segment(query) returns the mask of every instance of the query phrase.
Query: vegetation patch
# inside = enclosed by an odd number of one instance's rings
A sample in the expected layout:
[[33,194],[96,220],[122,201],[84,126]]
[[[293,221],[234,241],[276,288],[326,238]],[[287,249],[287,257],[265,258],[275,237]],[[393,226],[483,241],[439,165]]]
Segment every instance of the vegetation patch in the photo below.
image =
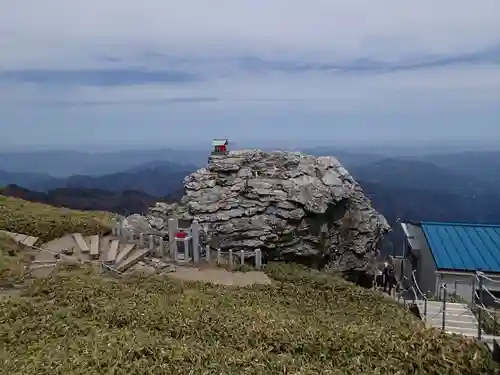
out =
[[10,237],[0,232],[0,288],[9,287],[16,283],[20,282],[24,279],[25,271],[25,260],[26,255],[22,252],[22,246],[20,245]]
[[70,233],[79,232],[84,235],[99,234],[109,231],[111,227],[114,215],[106,212],[90,211],[80,211],[54,207],[49,205],[34,203],[15,198],[0,195],[0,229],[13,232],[20,233],[40,238],[43,243]]
[[269,264],[264,269],[276,282],[271,286],[258,285],[242,288],[226,287],[202,283],[184,283],[173,280],[137,276],[111,280],[96,276],[89,270],[60,271],[50,278],[35,281],[23,292],[23,296],[0,300],[0,374],[76,375],[127,374],[357,374],[500,374],[499,370],[485,349],[470,341],[446,335],[437,330],[425,329],[420,321],[391,301],[370,290],[364,290],[336,276],[287,264]]

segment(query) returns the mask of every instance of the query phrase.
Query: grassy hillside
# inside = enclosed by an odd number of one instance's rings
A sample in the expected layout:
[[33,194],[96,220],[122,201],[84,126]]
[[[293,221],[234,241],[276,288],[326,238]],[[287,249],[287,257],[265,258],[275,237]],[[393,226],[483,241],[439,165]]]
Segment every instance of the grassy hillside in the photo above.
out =
[[78,271],[36,282],[20,297],[0,300],[0,375],[128,374],[357,374],[499,374],[499,370],[483,349],[469,341],[447,336],[435,330],[425,330],[421,323],[394,303],[369,290],[364,290],[333,276],[288,265],[267,265],[266,272],[277,281],[275,285],[240,288],[224,287],[198,283],[182,283],[169,280],[134,278],[111,281]]
[[24,264],[23,266],[24,257],[19,246],[13,239],[2,233],[0,233],[0,287],[8,287],[13,282],[22,280],[24,273]]
[[112,214],[104,212],[86,211],[79,211],[62,208],[58,208],[44,204],[28,202],[17,198],[7,197],[0,195],[0,229],[29,235],[39,237],[43,242],[51,240],[69,233],[80,232],[86,235],[100,233],[109,230],[111,224]]
[[[84,268],[71,271],[61,270],[50,278],[27,282],[20,296],[12,294],[5,298],[5,291],[0,290],[0,375],[19,375],[182,374],[392,374],[471,374],[500,374],[500,367],[493,363],[486,349],[470,341],[446,335],[437,330],[424,329],[422,323],[395,303],[370,290],[362,289],[333,275],[286,264],[270,264],[264,269],[275,282],[271,285],[240,288],[217,286],[201,283],[184,283],[169,279],[134,277],[129,276],[118,279],[103,278]],[[0,196],[0,228],[39,236],[46,240],[71,232],[93,233],[107,229],[110,214],[73,211]],[[8,238],[0,237],[0,281],[22,278],[22,251]]]

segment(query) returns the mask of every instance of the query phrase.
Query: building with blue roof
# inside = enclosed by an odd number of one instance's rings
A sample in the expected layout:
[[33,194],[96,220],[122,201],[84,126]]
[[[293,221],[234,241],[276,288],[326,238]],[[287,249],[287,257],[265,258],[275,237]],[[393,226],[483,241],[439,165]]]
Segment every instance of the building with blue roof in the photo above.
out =
[[[409,278],[413,276],[421,291],[430,295],[437,295],[441,283],[447,284],[447,290],[456,293],[468,301],[472,300],[475,271],[481,271],[494,280],[500,280],[500,225],[494,225],[463,223],[417,222],[406,221],[401,223],[405,236],[403,251],[404,257],[403,274]],[[492,290],[499,287],[494,282],[486,286]]]

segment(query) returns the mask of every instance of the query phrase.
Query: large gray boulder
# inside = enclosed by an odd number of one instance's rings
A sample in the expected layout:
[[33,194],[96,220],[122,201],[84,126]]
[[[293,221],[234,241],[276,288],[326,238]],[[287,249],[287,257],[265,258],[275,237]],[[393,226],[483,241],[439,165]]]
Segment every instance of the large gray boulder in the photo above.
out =
[[227,250],[251,250],[260,248],[269,259],[290,259],[307,258],[328,259],[329,265],[339,271],[361,270],[368,271],[374,265],[381,239],[390,228],[385,218],[373,209],[370,202],[364,195],[360,186],[334,157],[315,157],[295,152],[265,152],[258,150],[232,151],[226,156],[212,156],[207,166],[184,178],[185,195],[174,209],[177,217],[184,220],[198,220],[204,229],[204,239],[209,245]]

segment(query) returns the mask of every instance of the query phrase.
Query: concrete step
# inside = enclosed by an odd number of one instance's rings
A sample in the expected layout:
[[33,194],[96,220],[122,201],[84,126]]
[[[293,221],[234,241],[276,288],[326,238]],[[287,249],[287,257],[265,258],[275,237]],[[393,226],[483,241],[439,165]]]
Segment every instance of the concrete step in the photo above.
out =
[[90,250],[89,246],[87,244],[81,233],[74,233],[73,236],[76,243],[82,253],[88,253]]
[[99,241],[100,239],[98,235],[94,235],[90,237],[90,258],[94,260],[98,259],[99,257],[100,252]]
[[[459,327],[445,326],[445,330],[447,333],[454,334],[458,334],[470,337],[477,337],[478,331],[477,332],[477,327],[475,328],[465,328]],[[437,328],[441,328],[441,326],[437,326],[439,327],[434,327]]]
[[[457,312],[453,312],[445,311],[444,313],[446,318],[453,319],[451,320],[471,319],[475,319],[475,317],[471,311],[469,310],[463,310],[465,311]],[[442,317],[443,313],[442,311],[427,311],[426,317],[428,318],[432,318],[436,316]],[[423,316],[423,310],[421,313],[422,313]]]
[[[446,308],[455,309],[459,308],[463,309],[467,309],[470,307],[466,304],[462,303],[457,303],[447,302],[446,304]],[[437,307],[441,308],[444,302],[440,301],[432,301],[428,300],[427,303],[428,308],[431,307]],[[424,301],[419,301],[419,304],[424,305]]]
[[127,258],[116,266],[116,268],[119,272],[123,272],[133,266],[146,256],[150,251],[149,249],[137,249],[132,252],[131,252]]
[[114,264],[116,260],[118,253],[119,243],[120,245],[119,240],[112,240],[110,244],[109,250],[107,254],[106,261],[106,262],[110,264]]
[[105,236],[100,238],[99,243],[99,257],[98,259],[102,262],[106,262],[109,251],[110,246],[111,238],[110,236]]
[[[468,329],[476,329],[477,331],[477,322],[475,321],[469,321],[449,320],[445,320],[445,327],[452,327]],[[431,322],[432,326],[437,326],[441,327],[442,325],[442,319],[432,319]]]
[[121,248],[115,260],[115,264],[118,265],[123,261],[125,260],[135,247],[137,245],[133,244],[125,244],[122,249]]
[[[468,312],[471,309],[467,308],[450,308],[446,307],[445,311],[447,312],[445,313],[455,314],[459,314]],[[444,310],[442,308],[430,307],[428,305],[427,310],[427,312],[432,313],[436,313]],[[424,306],[419,306],[419,310],[423,311],[425,310]]]

